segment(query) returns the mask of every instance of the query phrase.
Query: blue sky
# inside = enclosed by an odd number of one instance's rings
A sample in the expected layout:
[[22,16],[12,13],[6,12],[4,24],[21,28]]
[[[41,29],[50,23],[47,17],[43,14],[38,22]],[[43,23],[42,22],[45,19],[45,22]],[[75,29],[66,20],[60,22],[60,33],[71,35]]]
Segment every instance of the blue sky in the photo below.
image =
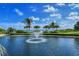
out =
[[58,4],[54,3],[18,3],[20,4],[16,3],[2,3],[4,4],[0,3],[0,26],[6,29],[9,27],[11,27],[11,26],[17,29],[23,29],[24,24],[22,23],[24,19],[29,17],[33,19],[33,21],[32,25],[38,25],[43,26],[48,24],[52,22],[56,22],[60,27],[62,29],[73,28],[73,26],[78,20],[79,22],[79,4],[72,3],[74,4],[70,3],[69,4],[61,3],[56,3]]

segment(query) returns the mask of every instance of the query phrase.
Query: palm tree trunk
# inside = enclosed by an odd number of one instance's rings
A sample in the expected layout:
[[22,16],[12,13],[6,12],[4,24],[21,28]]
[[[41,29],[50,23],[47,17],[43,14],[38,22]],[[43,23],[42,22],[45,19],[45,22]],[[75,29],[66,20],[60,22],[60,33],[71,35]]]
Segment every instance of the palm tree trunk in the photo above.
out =
[[31,25],[30,23],[29,30],[31,30]]

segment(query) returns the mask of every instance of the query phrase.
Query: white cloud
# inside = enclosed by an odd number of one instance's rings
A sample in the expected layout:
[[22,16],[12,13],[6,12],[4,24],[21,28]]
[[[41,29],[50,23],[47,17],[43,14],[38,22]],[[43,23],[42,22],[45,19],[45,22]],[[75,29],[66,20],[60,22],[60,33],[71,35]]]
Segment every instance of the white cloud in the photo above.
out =
[[60,25],[60,29],[66,29],[73,28],[73,24],[72,24],[68,21],[63,21],[65,22],[61,22]]
[[53,17],[62,18],[62,15],[58,13],[54,13],[49,15],[51,16],[49,17]]
[[79,16],[78,12],[70,12],[68,17],[66,17],[67,19],[78,20],[79,20]]
[[67,19],[78,20],[79,20],[79,16],[71,16],[67,17]]
[[15,8],[14,10],[19,16],[23,16],[23,14],[19,9]]
[[42,29],[44,27],[42,26],[49,25],[44,23],[42,24],[35,23],[31,26],[36,26],[36,25],[41,26]]
[[67,5],[71,6],[70,7],[75,5],[75,3],[71,3]]
[[57,3],[58,7],[59,5],[60,7],[65,6],[65,3]]
[[55,7],[48,5],[42,6],[46,9],[44,9],[44,12],[57,12],[58,8],[57,10]]
[[71,9],[79,8],[79,3],[72,3],[68,5],[72,8]]
[[51,19],[49,18],[43,18],[42,21],[47,21],[47,22]]
[[20,26],[20,25],[24,26],[25,24],[21,22],[17,22],[16,25]]
[[78,14],[78,12],[72,12],[68,15],[71,16],[77,16]]
[[11,23],[6,23],[8,22],[4,23],[0,23],[0,27],[1,26],[5,29],[6,29],[10,27],[12,27],[16,29],[24,29],[25,24],[21,23],[23,22]]
[[31,19],[39,21],[39,17],[30,16],[32,17],[29,18],[33,18]]

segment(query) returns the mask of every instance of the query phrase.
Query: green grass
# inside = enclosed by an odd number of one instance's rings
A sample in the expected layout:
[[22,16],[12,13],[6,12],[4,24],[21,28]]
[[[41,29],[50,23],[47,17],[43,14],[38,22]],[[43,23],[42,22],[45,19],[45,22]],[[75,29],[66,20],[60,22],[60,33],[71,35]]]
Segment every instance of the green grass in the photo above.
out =
[[[62,30],[50,31],[45,31],[44,30],[43,35],[56,35],[69,36],[79,36],[79,31],[76,31],[72,29],[65,29],[67,30]],[[20,30],[18,30],[14,33],[9,34],[12,35],[31,35],[33,33],[31,32]],[[0,32],[0,34],[3,34],[5,32]],[[36,31],[39,32],[39,31],[40,30]],[[8,34],[10,33],[5,33]]]
[[79,31],[64,31],[60,32],[62,31],[57,32],[59,31],[55,31],[53,32],[45,32],[42,34],[47,35],[57,35],[70,36],[79,36]]

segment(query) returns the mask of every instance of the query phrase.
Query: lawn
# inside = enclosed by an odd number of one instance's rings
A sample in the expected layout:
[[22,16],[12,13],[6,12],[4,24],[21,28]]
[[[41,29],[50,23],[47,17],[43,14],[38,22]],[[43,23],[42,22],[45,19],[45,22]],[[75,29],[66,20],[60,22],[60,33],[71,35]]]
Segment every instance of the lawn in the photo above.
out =
[[71,36],[79,36],[79,31],[57,31],[53,32],[45,32],[42,34],[47,35],[58,35]]

